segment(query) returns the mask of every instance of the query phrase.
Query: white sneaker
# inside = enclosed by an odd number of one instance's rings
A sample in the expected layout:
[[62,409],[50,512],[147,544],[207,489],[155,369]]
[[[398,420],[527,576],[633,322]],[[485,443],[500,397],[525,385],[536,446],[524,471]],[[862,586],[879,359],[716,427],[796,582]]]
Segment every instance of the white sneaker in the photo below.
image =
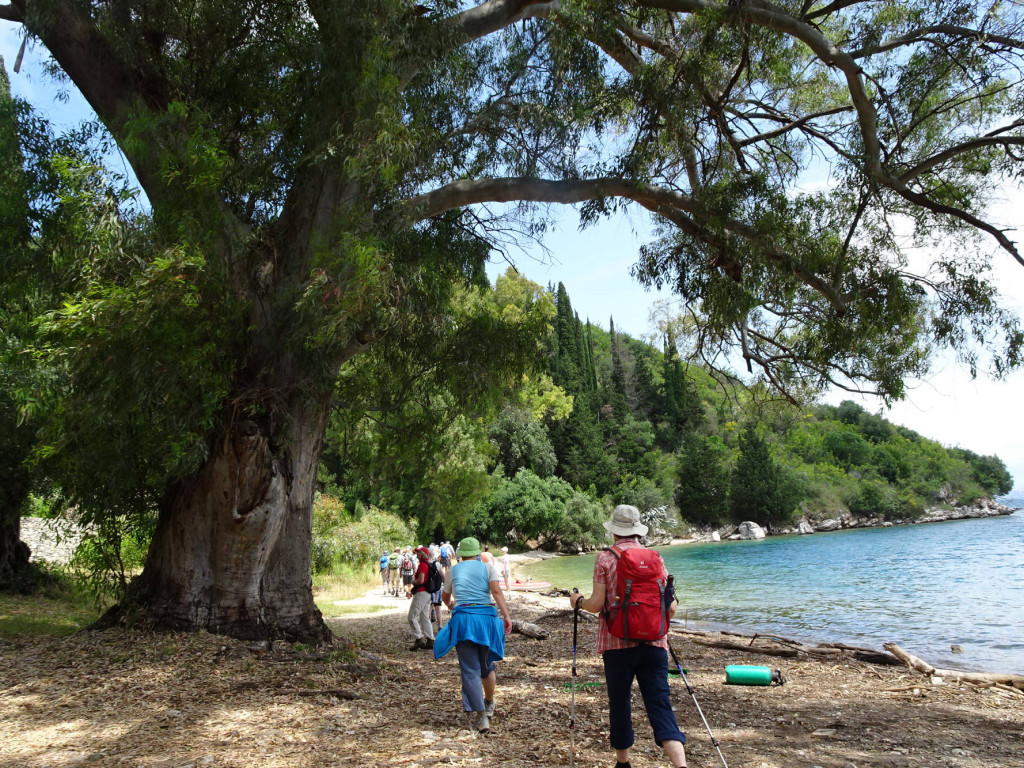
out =
[[485,700],[485,715],[489,718],[494,716],[495,708],[495,700]]
[[487,733],[489,730],[489,719],[486,712],[480,712],[475,723],[476,730],[480,733]]

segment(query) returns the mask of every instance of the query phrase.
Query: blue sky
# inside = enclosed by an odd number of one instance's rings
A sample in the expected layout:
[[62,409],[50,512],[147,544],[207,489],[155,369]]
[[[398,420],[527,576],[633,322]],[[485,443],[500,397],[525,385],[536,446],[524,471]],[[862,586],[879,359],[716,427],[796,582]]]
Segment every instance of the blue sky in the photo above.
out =
[[[619,329],[637,338],[648,336],[654,328],[649,316],[656,302],[673,299],[667,292],[647,291],[629,276],[639,246],[649,234],[647,216],[637,213],[607,221],[579,233],[575,211],[553,209],[553,232],[545,239],[549,252],[509,253],[514,263],[525,276],[540,284],[564,282],[576,312],[607,329],[611,316]],[[1024,370],[999,383],[983,377],[973,381],[965,370],[947,357],[938,356],[927,380],[910,383],[908,397],[887,412],[880,400],[854,397],[871,412],[882,410],[885,417],[949,446],[959,445],[981,454],[999,455],[1015,477],[1017,491],[1024,491],[1024,408],[1019,401],[1024,390]],[[0,21],[0,48],[14,93],[30,101],[59,125],[72,125],[91,111],[70,84],[56,84],[41,72],[39,50],[29,49],[20,75],[11,72],[20,41],[16,25]],[[995,254],[997,283],[1011,305],[1024,314],[1024,269],[1003,253]],[[994,208],[994,219],[1004,224],[1019,221],[1024,204],[1024,194],[1015,189],[1005,191],[1003,202]],[[825,396],[833,404],[851,397],[838,391]],[[507,263],[498,261],[489,270],[492,277],[506,269]],[[60,89],[67,90],[67,104],[54,98]],[[1009,237],[1024,242],[1024,237],[1011,231]]]

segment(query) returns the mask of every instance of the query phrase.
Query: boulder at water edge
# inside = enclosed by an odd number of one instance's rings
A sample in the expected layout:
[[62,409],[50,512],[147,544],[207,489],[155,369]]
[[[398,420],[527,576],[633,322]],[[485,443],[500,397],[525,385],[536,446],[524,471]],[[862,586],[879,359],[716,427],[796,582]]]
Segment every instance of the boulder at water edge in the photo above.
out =
[[797,531],[798,534],[803,535],[812,534],[816,532],[807,520],[802,520],[799,524]]
[[738,535],[741,540],[749,540],[764,539],[766,535],[764,529],[756,523],[751,521],[746,521],[739,524],[738,529]]
[[719,542],[721,541],[721,537],[718,531],[713,531],[711,534],[711,541],[715,542]]

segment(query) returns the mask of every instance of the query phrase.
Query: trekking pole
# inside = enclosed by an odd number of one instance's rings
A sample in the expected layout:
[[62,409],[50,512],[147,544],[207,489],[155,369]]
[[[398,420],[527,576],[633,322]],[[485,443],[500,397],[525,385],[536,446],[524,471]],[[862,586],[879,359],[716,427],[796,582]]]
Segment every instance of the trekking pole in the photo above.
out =
[[696,698],[694,690],[689,682],[687,677],[670,642],[665,636],[674,662],[685,685],[709,734],[712,744],[716,749],[722,762],[724,767],[729,768],[720,748],[719,743],[712,732]]
[[570,726],[570,768],[574,767],[574,743],[575,721],[575,699],[577,668],[576,664],[577,654],[578,623],[579,609],[578,602],[574,597],[580,593],[578,589],[574,587],[573,592],[574,599],[573,606],[573,649],[571,675],[572,688],[571,701]]

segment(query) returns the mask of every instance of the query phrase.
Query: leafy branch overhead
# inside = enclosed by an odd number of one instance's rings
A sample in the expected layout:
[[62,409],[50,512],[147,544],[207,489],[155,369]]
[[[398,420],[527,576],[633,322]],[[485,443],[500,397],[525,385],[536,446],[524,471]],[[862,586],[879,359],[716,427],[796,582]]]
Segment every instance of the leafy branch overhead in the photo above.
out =
[[[351,251],[338,229],[387,240],[398,230],[455,209],[467,228],[493,244],[539,213],[536,203],[582,204],[585,224],[627,202],[645,208],[662,226],[660,239],[643,250],[633,272],[644,283],[672,285],[706,323],[702,353],[715,358],[719,345],[734,347],[781,389],[799,380],[871,389],[898,398],[903,377],[925,369],[928,333],[961,348],[978,337],[993,345],[997,372],[1015,361],[1021,340],[1015,319],[1000,312],[993,295],[962,284],[963,265],[936,259],[935,270],[912,270],[907,247],[949,241],[983,273],[994,246],[1024,265],[1017,245],[986,211],[991,188],[1020,173],[1022,16],[1015,3],[913,2],[909,3],[670,0],[546,2],[495,0],[481,4],[386,2],[357,13],[321,1],[306,4],[94,2],[11,0],[0,12],[40,39],[100,115],[124,152],[155,209],[204,206],[205,238],[237,273],[232,252],[253,238],[278,245],[316,236],[331,255],[323,263],[328,273],[340,270]],[[274,269],[311,281],[308,254],[278,255]],[[232,276],[243,295],[254,289],[243,272]],[[375,326],[381,318],[363,316],[356,325]]]

